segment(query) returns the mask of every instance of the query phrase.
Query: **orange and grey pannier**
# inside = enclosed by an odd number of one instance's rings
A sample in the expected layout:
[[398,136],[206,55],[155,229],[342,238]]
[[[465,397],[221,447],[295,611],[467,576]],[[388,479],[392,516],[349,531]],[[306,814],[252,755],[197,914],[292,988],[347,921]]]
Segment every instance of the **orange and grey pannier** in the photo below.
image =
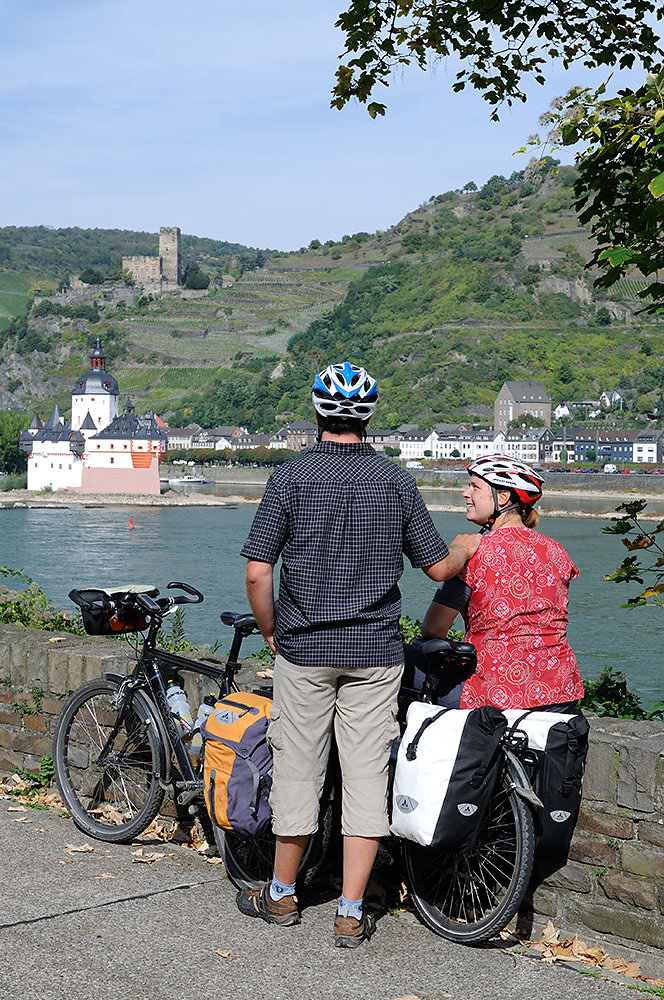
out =
[[204,791],[206,804],[212,822],[222,829],[248,836],[258,836],[265,832],[270,825],[271,813],[268,798],[272,782],[272,755],[266,739],[272,702],[269,698],[249,692],[233,692],[216,703],[214,710],[207,718],[201,730],[204,741]]

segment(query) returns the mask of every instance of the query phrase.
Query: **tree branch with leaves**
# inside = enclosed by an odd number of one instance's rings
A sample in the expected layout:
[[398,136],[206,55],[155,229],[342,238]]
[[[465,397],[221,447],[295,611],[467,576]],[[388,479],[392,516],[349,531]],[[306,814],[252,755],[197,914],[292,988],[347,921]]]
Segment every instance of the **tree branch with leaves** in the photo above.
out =
[[[659,312],[664,301],[664,283],[658,274],[664,266],[664,70],[648,77],[642,88],[621,90],[615,97],[607,97],[608,81],[597,89],[575,88],[556,101],[542,121],[551,129],[546,145],[570,147],[583,143],[585,148],[576,156],[578,175],[574,188],[576,198],[574,206],[583,225],[590,224],[595,249],[587,267],[597,267],[601,272],[594,285],[607,288],[623,277],[637,272],[652,280],[637,294],[648,302],[643,312]],[[532,144],[539,144],[539,138],[535,137]]]
[[462,62],[452,87],[456,92],[472,85],[493,108],[490,118],[498,120],[498,106],[526,100],[525,77],[544,85],[546,63],[559,59],[565,69],[578,63],[590,68],[605,66],[633,67],[637,57],[647,70],[663,58],[660,41],[648,23],[648,17],[660,8],[650,0],[550,0],[543,2],[497,3],[493,0],[452,3],[435,0],[353,0],[335,23],[345,36],[345,47],[337,72],[331,105],[341,110],[353,97],[366,105],[372,118],[385,114],[386,105],[370,99],[378,85],[388,86],[393,70],[413,64],[424,70],[442,58],[455,56]]
[[[664,549],[662,545],[664,537],[658,538],[664,531],[664,519],[652,527],[644,525],[639,519],[639,514],[647,508],[647,500],[639,499],[621,504],[615,510],[624,513],[622,517],[613,519],[613,523],[603,528],[604,533],[621,535],[623,544],[632,555],[627,556],[613,574],[605,575],[604,580],[619,583],[637,583],[644,588],[639,595],[629,598],[625,606],[630,607],[643,606],[650,603],[664,608]],[[648,561],[644,561],[644,553],[648,553]]]

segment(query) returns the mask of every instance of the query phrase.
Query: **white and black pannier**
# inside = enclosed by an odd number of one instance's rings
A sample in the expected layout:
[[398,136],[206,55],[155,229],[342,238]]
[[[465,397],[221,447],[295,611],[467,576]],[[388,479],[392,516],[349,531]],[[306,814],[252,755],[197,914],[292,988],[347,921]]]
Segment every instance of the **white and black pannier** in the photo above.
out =
[[424,846],[435,846],[448,852],[467,850],[472,847],[485,817],[499,773],[502,757],[498,746],[507,728],[507,721],[502,712],[490,706],[473,709],[442,709],[435,705],[415,701],[408,709],[406,729],[398,749],[393,788],[391,830],[394,835],[412,840]]
[[510,739],[522,732],[527,739],[530,775],[534,791],[542,802],[542,807],[535,812],[535,826],[538,850],[553,854],[565,854],[570,844],[581,800],[582,782],[588,746],[589,724],[582,714],[567,714],[538,710],[511,709],[503,712],[509,726]]

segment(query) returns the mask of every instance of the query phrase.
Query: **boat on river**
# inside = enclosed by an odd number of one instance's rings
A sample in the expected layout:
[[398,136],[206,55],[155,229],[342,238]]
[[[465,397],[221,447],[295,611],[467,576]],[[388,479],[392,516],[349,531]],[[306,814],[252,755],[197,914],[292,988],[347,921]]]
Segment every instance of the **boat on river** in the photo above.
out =
[[170,485],[182,485],[195,483],[200,484],[204,484],[209,481],[203,477],[192,474],[182,474],[184,475],[164,478],[160,478],[160,483],[164,483]]

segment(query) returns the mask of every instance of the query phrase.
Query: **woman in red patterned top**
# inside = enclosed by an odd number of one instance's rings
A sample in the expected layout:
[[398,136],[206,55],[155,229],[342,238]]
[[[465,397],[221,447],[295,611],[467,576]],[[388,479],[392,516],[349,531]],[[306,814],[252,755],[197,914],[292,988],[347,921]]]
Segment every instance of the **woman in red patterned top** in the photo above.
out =
[[462,612],[466,625],[466,639],[477,647],[477,671],[445,696],[445,704],[468,708],[489,704],[499,708],[553,708],[560,711],[574,710],[576,701],[583,696],[583,688],[573,651],[567,640],[568,586],[579,572],[562,545],[535,530],[539,516],[532,506],[541,496],[541,478],[524,464],[502,455],[489,455],[469,464],[470,484],[463,494],[467,508],[466,519],[482,526],[483,537],[477,551],[456,579],[441,584],[425,617],[422,630],[424,638],[445,637],[457,613]]

